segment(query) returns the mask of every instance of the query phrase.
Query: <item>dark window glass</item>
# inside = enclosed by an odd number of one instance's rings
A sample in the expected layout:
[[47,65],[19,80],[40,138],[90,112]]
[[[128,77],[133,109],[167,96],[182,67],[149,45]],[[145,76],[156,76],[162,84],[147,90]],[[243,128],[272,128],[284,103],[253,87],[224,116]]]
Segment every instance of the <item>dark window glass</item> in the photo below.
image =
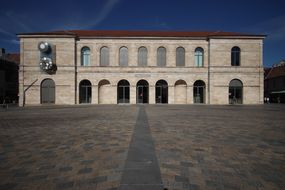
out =
[[240,48],[235,46],[235,48],[234,46],[231,50],[231,65],[234,66],[240,66]]

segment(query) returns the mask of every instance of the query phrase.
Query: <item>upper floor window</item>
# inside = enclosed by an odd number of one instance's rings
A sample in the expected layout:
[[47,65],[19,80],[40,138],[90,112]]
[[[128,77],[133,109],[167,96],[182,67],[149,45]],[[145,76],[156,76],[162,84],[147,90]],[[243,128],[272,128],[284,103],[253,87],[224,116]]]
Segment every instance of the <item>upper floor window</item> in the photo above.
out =
[[107,47],[102,47],[100,50],[100,66],[109,66],[109,48]]
[[147,66],[147,56],[148,52],[146,47],[140,47],[138,50],[138,66]]
[[128,66],[128,48],[124,47],[121,47],[119,51],[119,65],[122,66]]
[[81,50],[81,66],[89,66],[90,64],[90,48],[88,47],[83,47]]
[[178,47],[176,50],[176,66],[185,66],[185,49],[182,47]]
[[231,51],[231,66],[240,66],[240,48],[236,46],[232,48]]
[[198,67],[203,67],[204,50],[200,47],[199,47],[195,49],[195,66]]
[[157,66],[161,67],[165,67],[166,65],[166,49],[163,47],[159,47],[157,50]]

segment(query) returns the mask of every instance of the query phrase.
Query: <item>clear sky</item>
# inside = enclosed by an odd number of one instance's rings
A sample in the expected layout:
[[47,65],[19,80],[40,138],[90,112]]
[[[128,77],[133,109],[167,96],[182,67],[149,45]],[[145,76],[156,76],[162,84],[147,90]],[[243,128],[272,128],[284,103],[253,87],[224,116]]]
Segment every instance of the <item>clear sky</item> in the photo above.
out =
[[17,33],[34,32],[43,32],[56,30],[71,29],[124,30],[158,30],[163,31],[167,30],[176,31],[223,31],[238,32],[269,35],[264,42],[264,66],[270,66],[285,58],[285,0],[197,0],[8,0],[1,0],[0,13],[0,47],[6,48],[6,52],[19,52],[19,42],[16,36]]

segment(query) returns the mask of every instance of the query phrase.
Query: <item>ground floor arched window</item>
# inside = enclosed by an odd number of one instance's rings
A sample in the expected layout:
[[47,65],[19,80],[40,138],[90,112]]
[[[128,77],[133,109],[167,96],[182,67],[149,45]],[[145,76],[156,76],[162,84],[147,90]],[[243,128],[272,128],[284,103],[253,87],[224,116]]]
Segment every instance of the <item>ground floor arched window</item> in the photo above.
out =
[[229,104],[242,104],[243,100],[243,85],[241,81],[237,79],[234,79],[230,81],[229,86]]
[[90,81],[88,80],[82,80],[79,85],[79,102],[80,104],[85,103],[91,103],[92,95],[92,86]]
[[149,101],[149,85],[147,81],[145,80],[141,80],[137,82],[137,103],[148,103]]
[[196,80],[198,81],[195,81],[193,88],[193,93],[194,103],[205,103],[205,85],[204,81],[200,80]]
[[51,79],[44,79],[41,84],[41,104],[54,104],[55,102],[55,82]]
[[128,81],[126,80],[121,80],[118,82],[117,91],[117,101],[118,105],[120,103],[129,103],[130,101],[130,85]]
[[161,80],[157,81],[157,82],[155,86],[155,99],[156,103],[168,103],[168,85],[166,81],[164,80]]

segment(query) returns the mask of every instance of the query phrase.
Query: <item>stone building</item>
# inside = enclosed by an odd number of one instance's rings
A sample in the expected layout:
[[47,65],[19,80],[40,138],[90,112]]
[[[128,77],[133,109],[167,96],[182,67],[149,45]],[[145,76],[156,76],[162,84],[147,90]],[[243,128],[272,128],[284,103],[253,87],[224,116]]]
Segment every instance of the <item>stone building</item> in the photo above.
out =
[[274,103],[285,103],[285,60],[283,60],[278,63],[273,65],[272,68],[269,68],[265,69],[264,88],[264,94],[265,98],[268,98],[269,102]]
[[133,104],[142,103],[157,104],[155,103],[184,104],[202,103],[209,104],[263,104],[263,43],[264,35],[256,35],[227,32],[172,32],[166,31],[162,32],[146,31],[93,31],[73,30],[71,31],[63,31],[17,34],[20,39],[21,61],[19,75],[20,105],[61,104],[107,104],[128,103]]
[[18,103],[18,93],[19,95],[18,86],[19,88],[18,79],[18,74],[20,59],[20,54],[16,53],[6,53],[4,48],[0,48],[0,104],[7,103],[14,103],[14,104]]

